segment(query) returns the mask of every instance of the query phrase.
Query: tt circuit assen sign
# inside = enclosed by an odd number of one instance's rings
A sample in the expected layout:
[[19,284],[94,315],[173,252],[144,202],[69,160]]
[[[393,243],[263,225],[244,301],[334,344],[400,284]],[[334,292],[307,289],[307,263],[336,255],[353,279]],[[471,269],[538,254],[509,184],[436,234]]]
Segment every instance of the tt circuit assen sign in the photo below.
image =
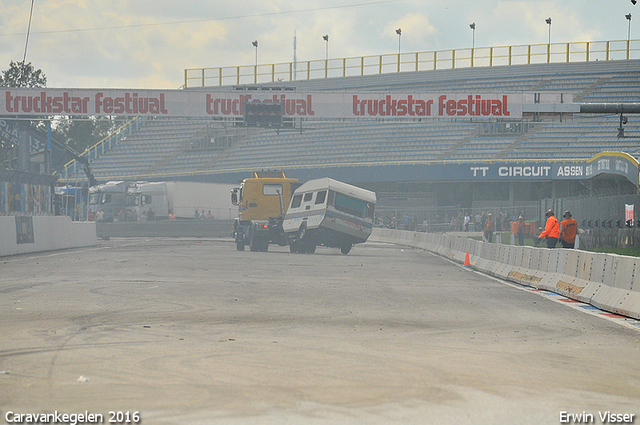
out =
[[465,174],[464,180],[563,180],[589,179],[602,174],[611,174],[623,176],[636,185],[638,181],[638,162],[628,154],[616,152],[603,152],[588,160],[576,162],[522,162],[514,163],[510,162],[480,163],[472,163],[458,166],[461,173]]
[[282,117],[293,118],[455,118],[518,119],[522,117],[523,105],[523,94],[454,93],[387,93],[353,92],[248,92],[242,91],[220,92],[170,90],[161,91],[106,89],[34,89],[4,88],[0,93],[0,115],[40,116],[45,115],[94,115],[192,117],[220,117],[243,118],[246,104],[269,103],[282,105]]

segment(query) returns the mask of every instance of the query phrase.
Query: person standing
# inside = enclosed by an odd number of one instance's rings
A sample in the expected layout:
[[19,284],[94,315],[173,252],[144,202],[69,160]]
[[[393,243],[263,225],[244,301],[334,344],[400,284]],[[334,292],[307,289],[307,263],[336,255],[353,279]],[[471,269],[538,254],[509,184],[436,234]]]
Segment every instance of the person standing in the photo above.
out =
[[560,224],[558,220],[554,215],[553,211],[550,208],[545,215],[547,218],[545,229],[538,237],[540,241],[546,237],[547,243],[547,248],[555,248],[560,236]]
[[519,245],[522,246],[524,245],[524,235],[525,227],[524,218],[523,216],[519,216],[517,220],[511,226],[513,235],[518,238]]
[[495,230],[495,221],[492,213],[488,213],[485,225],[485,237],[487,241],[491,243],[493,239],[493,234]]
[[577,232],[577,224],[576,220],[572,218],[570,211],[565,211],[564,216],[564,220],[560,223],[561,225],[560,240],[562,244],[563,248],[573,249],[575,245],[575,240]]

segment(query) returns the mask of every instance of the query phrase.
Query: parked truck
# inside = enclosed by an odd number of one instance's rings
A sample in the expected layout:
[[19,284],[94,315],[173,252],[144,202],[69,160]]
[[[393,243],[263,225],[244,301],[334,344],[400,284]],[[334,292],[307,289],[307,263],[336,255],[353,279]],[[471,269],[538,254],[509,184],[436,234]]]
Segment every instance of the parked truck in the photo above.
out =
[[233,185],[227,184],[180,181],[171,181],[169,182],[142,182],[132,184],[128,190],[128,208],[134,211],[136,217],[141,217],[143,213],[147,213],[151,210],[156,218],[161,219],[168,218],[171,213],[177,218],[199,218],[203,216],[224,219],[232,218],[235,213],[235,207],[230,203],[228,194]]
[[243,180],[241,186],[232,190],[232,203],[239,206],[239,215],[234,224],[233,236],[238,250],[242,251],[249,244],[251,251],[267,251],[270,243],[276,243],[281,246],[290,245],[290,251],[296,253],[300,252],[313,253],[318,245],[340,248],[343,254],[348,254],[354,244],[365,242],[371,233],[373,226],[376,198],[376,193],[328,178],[313,180],[301,185],[294,179],[287,179],[282,172],[265,174],[258,172],[251,178]]
[[102,210],[105,221],[114,221],[122,211],[127,219],[138,218],[152,211],[154,219],[165,219],[169,217],[170,212],[177,218],[195,218],[197,213],[199,218],[202,214],[228,220],[236,215],[235,208],[229,201],[228,192],[234,185],[226,184],[180,181],[158,182],[141,182],[111,181],[90,188],[90,197],[89,206],[97,217],[98,210]]
[[126,210],[127,206],[126,200],[128,187],[131,183],[124,181],[110,181],[103,184],[91,186],[89,189],[89,207],[96,218],[106,221],[114,221],[117,217],[120,211]]

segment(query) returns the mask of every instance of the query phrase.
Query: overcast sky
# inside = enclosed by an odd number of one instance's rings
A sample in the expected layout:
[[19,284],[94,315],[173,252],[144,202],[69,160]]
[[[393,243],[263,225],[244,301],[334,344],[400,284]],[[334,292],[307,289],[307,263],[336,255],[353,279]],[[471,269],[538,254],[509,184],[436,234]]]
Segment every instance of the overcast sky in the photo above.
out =
[[[626,40],[629,22],[624,16],[632,12],[631,39],[640,38],[640,6],[633,6],[629,0],[399,0],[378,1],[358,0],[297,0],[170,1],[166,0],[35,0],[26,55],[26,60],[45,73],[49,87],[176,89],[184,83],[184,68],[254,65],[256,53],[251,41],[258,40],[258,63],[293,62],[293,32],[297,33],[297,61],[325,59],[325,42],[321,36],[329,34],[329,57],[336,58],[393,53],[398,52],[398,36],[394,30],[402,28],[401,51],[412,52],[470,48],[473,41],[469,23],[476,22],[475,47],[547,43],[549,28],[544,19],[552,17],[551,42]],[[1,0],[0,5],[0,70],[7,69],[10,61],[23,61],[31,0]]]

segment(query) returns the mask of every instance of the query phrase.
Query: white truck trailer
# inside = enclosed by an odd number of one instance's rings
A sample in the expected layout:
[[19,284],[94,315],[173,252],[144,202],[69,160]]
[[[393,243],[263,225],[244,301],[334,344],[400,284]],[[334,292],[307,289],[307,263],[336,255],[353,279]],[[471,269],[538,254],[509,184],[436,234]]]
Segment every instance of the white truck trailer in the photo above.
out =
[[196,218],[202,215],[220,219],[231,219],[237,214],[237,208],[232,205],[228,195],[233,186],[229,184],[207,183],[183,181],[170,181],[168,182],[141,182],[130,185],[128,192],[128,200],[129,208],[134,210],[137,217],[141,217],[143,212],[148,214],[149,210],[153,211],[155,217],[159,219],[166,219],[171,212],[178,218]]

